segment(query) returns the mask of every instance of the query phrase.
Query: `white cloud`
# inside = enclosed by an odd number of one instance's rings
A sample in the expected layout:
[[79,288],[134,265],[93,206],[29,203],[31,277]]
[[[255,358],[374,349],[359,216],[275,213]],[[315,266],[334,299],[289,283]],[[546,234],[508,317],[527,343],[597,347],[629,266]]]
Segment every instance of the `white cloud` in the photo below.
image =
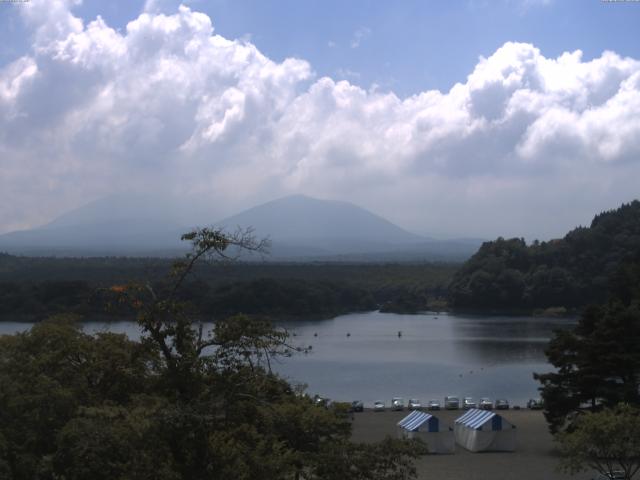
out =
[[347,68],[340,68],[335,71],[337,78],[351,79],[355,81],[359,80],[361,76],[362,75],[358,72],[354,71]]
[[370,28],[366,27],[360,27],[355,31],[353,35],[349,46],[353,49],[359,48],[362,42],[371,35],[372,32]]
[[[345,80],[314,77],[310,64],[297,58],[275,63],[247,41],[231,41],[216,34],[208,16],[182,6],[173,14],[157,13],[154,2],[120,34],[99,18],[86,24],[69,12],[73,2],[34,0],[23,10],[35,36],[33,52],[0,69],[0,231],[36,225],[71,207],[112,192],[153,190],[201,193],[230,209],[294,192],[352,200],[376,210],[409,227],[428,232],[477,235],[559,233],[598,210],[638,195],[636,181],[640,172],[640,62],[609,52],[585,62],[579,50],[548,59],[533,45],[508,42],[487,58],[481,58],[464,83],[455,84],[448,92],[427,91],[405,98],[374,88],[366,90]],[[552,208],[562,202],[574,203],[561,208]]]

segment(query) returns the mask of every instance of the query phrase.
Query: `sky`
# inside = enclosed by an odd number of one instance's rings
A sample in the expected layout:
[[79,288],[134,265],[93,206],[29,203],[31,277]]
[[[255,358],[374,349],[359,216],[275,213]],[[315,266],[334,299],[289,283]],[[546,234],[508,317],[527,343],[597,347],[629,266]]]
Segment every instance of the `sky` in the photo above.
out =
[[350,201],[371,210],[412,231],[436,237],[504,237],[553,238],[578,225],[588,224],[594,214],[640,197],[640,2],[585,0],[487,0],[378,2],[374,0],[270,1],[221,0],[176,2],[171,0],[122,1],[74,0],[0,1],[0,233],[42,225],[69,210],[109,195],[162,195],[175,202],[206,202],[212,222],[245,208],[285,195],[301,193],[320,198]]

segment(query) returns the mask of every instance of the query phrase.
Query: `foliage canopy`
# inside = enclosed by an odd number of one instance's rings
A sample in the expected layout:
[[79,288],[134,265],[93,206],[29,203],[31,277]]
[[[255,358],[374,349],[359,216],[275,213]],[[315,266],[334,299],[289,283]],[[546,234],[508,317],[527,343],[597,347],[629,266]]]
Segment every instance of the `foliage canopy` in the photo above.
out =
[[635,476],[640,468],[640,411],[626,404],[621,404],[613,409],[607,409],[597,413],[589,413],[581,416],[576,423],[575,430],[558,435],[561,450],[564,457],[561,464],[561,469],[573,474],[581,471],[591,469],[608,478],[619,478],[613,472],[622,472],[624,480],[630,480]]
[[454,276],[449,288],[450,302],[458,308],[513,309],[535,309],[553,307],[577,308],[592,303],[602,303],[608,298],[613,280],[624,261],[640,253],[640,201],[635,200],[616,209],[595,216],[589,227],[579,227],[569,232],[564,238],[545,242],[534,241],[530,246],[522,239],[499,239],[484,243],[479,250]]
[[131,341],[124,336],[110,333],[88,335],[79,328],[76,317],[60,316],[34,326],[29,332],[0,337],[0,475],[11,480],[54,479],[194,479],[369,479],[400,480],[415,477],[412,459],[425,452],[424,444],[390,439],[379,445],[354,444],[350,440],[350,420],[342,408],[320,408],[271,371],[270,360],[291,351],[286,332],[273,327],[269,322],[240,315],[217,321],[212,332],[204,331],[194,310],[180,298],[180,292],[197,261],[208,256],[224,256],[231,246],[259,250],[264,246],[245,233],[235,237],[203,228],[184,237],[193,243],[194,252],[172,270],[173,287],[158,295],[151,285],[136,283],[114,286],[107,291],[115,305],[135,310],[143,334],[141,342]]

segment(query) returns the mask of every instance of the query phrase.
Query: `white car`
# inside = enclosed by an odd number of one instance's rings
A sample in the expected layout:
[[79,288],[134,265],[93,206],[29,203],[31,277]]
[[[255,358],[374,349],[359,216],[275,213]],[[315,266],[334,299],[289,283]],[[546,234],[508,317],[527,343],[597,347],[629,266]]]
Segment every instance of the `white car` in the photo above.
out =
[[492,410],[493,408],[493,403],[489,398],[485,397],[481,398],[479,408],[485,410]]
[[417,410],[421,409],[422,406],[419,400],[417,399],[410,399],[408,403],[408,406],[409,410]]
[[373,408],[374,412],[383,412],[386,410],[385,403],[381,401],[376,401],[374,402],[374,406]]
[[475,408],[477,407],[476,403],[473,399],[472,397],[465,397],[463,400],[463,409],[467,410],[470,409]]
[[440,402],[437,400],[430,400],[428,404],[428,409],[431,410],[440,410],[441,406]]
[[391,403],[391,409],[395,411],[400,411],[404,410],[404,401],[402,398],[398,397],[393,397]]

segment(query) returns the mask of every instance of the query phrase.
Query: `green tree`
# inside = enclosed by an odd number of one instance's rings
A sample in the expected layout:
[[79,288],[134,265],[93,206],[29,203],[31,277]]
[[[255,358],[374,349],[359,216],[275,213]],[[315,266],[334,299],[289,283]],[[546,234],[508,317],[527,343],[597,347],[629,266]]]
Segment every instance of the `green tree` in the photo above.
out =
[[193,252],[175,266],[161,290],[148,284],[134,283],[110,287],[104,292],[118,311],[134,310],[143,334],[140,342],[129,341],[124,335],[106,334],[88,335],[79,328],[76,317],[57,317],[37,325],[26,333],[0,337],[0,471],[11,480],[108,478],[122,480],[156,478],[160,480],[271,479],[370,478],[374,480],[408,479],[416,476],[411,461],[425,450],[418,445],[389,440],[382,445],[355,445],[350,442],[350,421],[342,408],[320,408],[271,371],[271,363],[278,355],[291,355],[294,350],[287,342],[287,332],[273,327],[267,320],[238,315],[216,321],[212,331],[204,331],[199,314],[180,294],[197,262],[208,257],[225,258],[236,255],[234,249],[262,250],[264,246],[245,231],[231,236],[217,230],[199,229],[182,237],[193,244]]
[[617,209],[596,215],[589,227],[579,227],[567,233],[564,238],[526,245],[523,239],[498,239],[484,244],[456,273],[449,286],[449,298],[454,307],[496,309],[528,308],[533,309],[556,307],[576,308],[606,301],[612,284],[617,291],[626,290],[627,297],[633,293],[624,283],[639,272],[623,268],[629,258],[637,258],[640,253],[640,201],[635,200],[631,203],[622,205]]
[[533,375],[541,384],[541,392],[545,405],[545,415],[552,432],[557,432],[567,425],[575,414],[585,410],[596,411],[606,406],[612,407],[621,402],[640,404],[639,388],[640,384],[640,352],[637,347],[640,340],[640,307],[634,303],[627,306],[619,302],[613,302],[601,307],[590,307],[584,313],[575,329],[556,332],[546,351],[549,361],[557,370],[551,373]]
[[640,411],[636,408],[623,403],[612,409],[606,409],[597,413],[587,413],[579,416],[572,431],[563,433],[557,436],[564,457],[561,463],[561,469],[572,474],[586,470],[594,470],[608,478],[614,478],[614,472],[623,472],[625,480],[630,480],[635,476],[640,468]]
[[149,367],[155,362],[154,354],[141,344],[127,340],[125,336],[110,333],[93,336],[83,333],[78,327],[77,318],[69,316],[58,316],[34,326],[30,331],[0,338],[0,437],[4,436],[4,448],[0,447],[0,459],[4,450],[5,461],[16,479],[36,478],[36,473],[46,468],[47,459],[57,448],[57,435],[83,406],[94,406],[106,403],[125,403],[135,396],[143,393],[149,388],[153,374]]
[[326,444],[321,459],[315,471],[315,475],[309,478],[328,480],[340,480],[344,479],[357,480],[367,480],[371,479],[386,480],[403,480],[416,477],[416,469],[411,459],[426,454],[426,446],[420,441],[409,441],[387,438],[382,442],[375,444],[349,443],[345,444]]

